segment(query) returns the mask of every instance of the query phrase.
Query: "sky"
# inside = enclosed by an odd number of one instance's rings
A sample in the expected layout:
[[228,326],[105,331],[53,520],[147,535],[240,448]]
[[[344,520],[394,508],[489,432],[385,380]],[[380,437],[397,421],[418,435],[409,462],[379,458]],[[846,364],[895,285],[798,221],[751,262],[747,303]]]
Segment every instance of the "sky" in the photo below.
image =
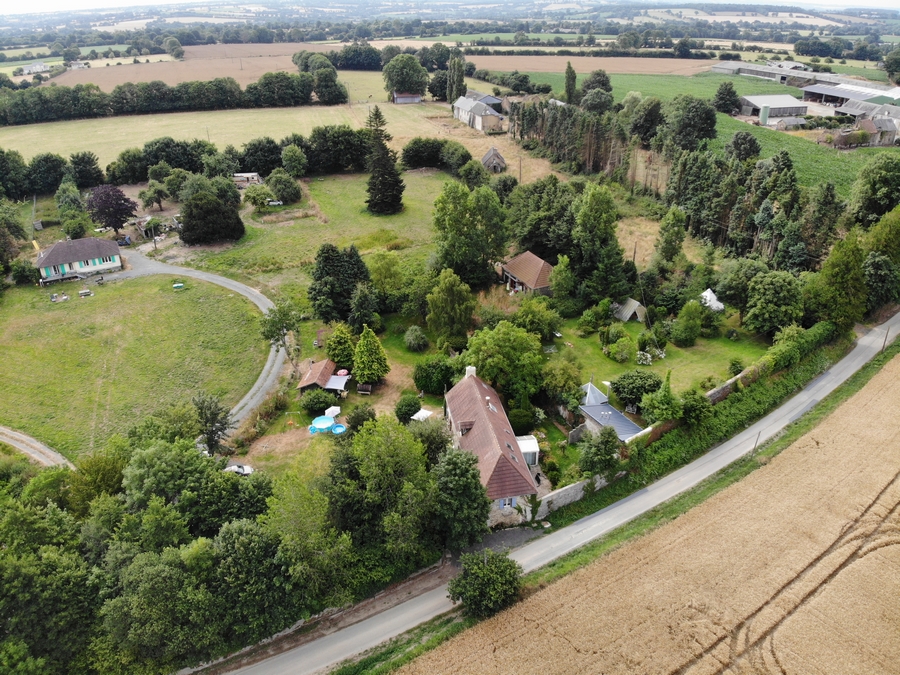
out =
[[[14,8],[0,10],[0,17],[15,14],[49,12],[64,10],[73,10],[115,8],[155,5],[196,4],[196,0],[156,0],[149,4],[147,0],[32,0],[22,3],[16,3]],[[883,9],[898,9],[898,0],[866,0],[859,4],[850,3],[846,0],[817,0],[813,2],[786,2],[782,4],[812,8],[818,7],[831,9],[852,7],[857,8],[867,7]],[[717,3],[713,0],[704,0],[708,2],[725,5],[735,3],[721,2]],[[586,7],[595,4],[589,0],[582,0]]]

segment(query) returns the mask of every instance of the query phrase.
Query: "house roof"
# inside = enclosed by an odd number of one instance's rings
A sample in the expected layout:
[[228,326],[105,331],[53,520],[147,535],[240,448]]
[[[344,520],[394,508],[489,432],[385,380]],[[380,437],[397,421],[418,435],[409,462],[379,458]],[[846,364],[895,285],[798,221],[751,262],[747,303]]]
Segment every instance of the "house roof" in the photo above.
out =
[[805,108],[809,107],[802,101],[787,94],[779,94],[777,95],[759,95],[745,96],[741,97],[741,101],[754,107],[768,106],[771,108]]
[[466,98],[483,103],[490,106],[501,103],[501,99],[491,95],[482,93],[475,90],[467,89],[465,96]]
[[873,119],[873,123],[879,131],[894,131],[898,130],[897,121],[886,117],[878,117]]
[[489,150],[483,157],[481,161],[483,165],[487,165],[488,161],[495,158],[499,160],[500,164],[504,167],[508,166],[506,162],[502,155],[497,148],[492,146]]
[[620,440],[624,442],[642,431],[640,427],[629,419],[622,413],[609,404],[607,397],[590,382],[580,387],[585,393],[580,409],[585,416],[589,417],[602,426],[613,426]]
[[492,500],[508,497],[536,494],[537,489],[505,412],[496,391],[475,374],[469,374],[447,392],[445,399],[449,417],[460,448],[476,455],[482,483],[486,489],[488,498]]
[[75,240],[58,242],[49,249],[38,254],[37,267],[48,267],[96,258],[109,257],[119,254],[119,248],[115,241],[93,237],[89,237]]
[[477,116],[494,116],[501,117],[501,115],[487,105],[483,103],[469,99],[464,96],[460,96],[454,104],[454,108],[460,108]]
[[503,269],[530,288],[535,290],[549,287],[549,277],[553,269],[551,265],[529,251],[525,251],[502,265]]
[[628,298],[615,312],[615,317],[622,321],[626,321],[630,320],[632,316],[636,314],[639,321],[644,321],[646,314],[646,309],[642,306],[640,302],[632,298]]
[[322,388],[326,388],[330,378],[334,375],[336,364],[331,359],[326,359],[311,364],[298,385],[298,390],[315,384]]
[[798,126],[806,124],[807,119],[798,117],[785,117],[779,119],[779,124],[782,123],[786,126]]
[[865,131],[871,134],[878,133],[878,130],[874,122],[870,119],[866,118],[867,119],[861,119],[857,121],[857,129]]
[[410,92],[402,92],[394,91],[393,94],[394,97],[404,97],[417,98],[421,99],[422,98],[421,94],[414,93]]

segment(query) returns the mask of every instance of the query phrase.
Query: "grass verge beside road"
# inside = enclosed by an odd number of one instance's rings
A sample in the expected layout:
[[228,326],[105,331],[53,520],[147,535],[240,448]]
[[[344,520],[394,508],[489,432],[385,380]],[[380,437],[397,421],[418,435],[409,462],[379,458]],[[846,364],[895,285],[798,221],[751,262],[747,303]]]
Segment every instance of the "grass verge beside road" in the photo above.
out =
[[[71,459],[104,445],[110,435],[125,431],[143,417],[175,401],[188,399],[201,390],[218,395],[227,406],[233,406],[253,385],[268,355],[268,345],[259,338],[258,311],[249,301],[215,285],[189,280],[184,291],[172,291],[172,277],[160,276],[109,283],[103,286],[89,285],[95,296],[79,299],[80,283],[57,284],[49,288],[17,288],[8,290],[0,301],[0,360],[3,366],[3,386],[0,390],[0,423],[38,438]],[[69,294],[69,301],[50,303],[50,293]]]

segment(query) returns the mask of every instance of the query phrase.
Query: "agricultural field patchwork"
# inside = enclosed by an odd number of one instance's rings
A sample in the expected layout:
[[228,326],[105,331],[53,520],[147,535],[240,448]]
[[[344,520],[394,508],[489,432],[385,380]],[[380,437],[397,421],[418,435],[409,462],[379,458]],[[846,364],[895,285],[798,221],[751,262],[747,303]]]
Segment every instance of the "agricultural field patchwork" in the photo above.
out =
[[[72,459],[103,446],[111,434],[126,432],[131,425],[172,402],[187,400],[201,390],[220,396],[225,405],[234,406],[256,381],[268,354],[268,345],[258,337],[258,310],[245,299],[219,287],[199,281],[187,281],[185,291],[172,291],[173,277],[161,276],[112,282],[100,287],[89,281],[94,297],[78,298],[81,283],[57,284],[44,289],[19,287],[6,291],[0,299],[0,360],[3,364],[4,385],[0,394],[0,423],[33,435]],[[50,293],[69,294],[69,301],[50,303]]]
[[896,358],[823,422],[757,471],[675,520],[544,589],[514,607],[460,635],[399,671],[406,675],[467,672],[471,674],[529,672],[565,675],[576,672],[631,673],[785,673],[835,672],[861,674],[894,672],[900,653],[896,630],[900,617],[900,549],[897,545],[900,481],[896,459],[900,450],[900,419],[894,413],[894,403],[900,395],[900,358]]

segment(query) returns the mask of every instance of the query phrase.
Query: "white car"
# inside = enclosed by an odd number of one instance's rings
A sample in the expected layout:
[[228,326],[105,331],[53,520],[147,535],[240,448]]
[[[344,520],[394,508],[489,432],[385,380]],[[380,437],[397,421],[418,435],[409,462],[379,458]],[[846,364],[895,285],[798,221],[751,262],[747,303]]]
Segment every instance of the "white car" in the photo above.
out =
[[255,471],[252,467],[244,465],[236,464],[228,466],[223,470],[226,472],[230,472],[235,473],[242,476],[246,476],[250,475]]

